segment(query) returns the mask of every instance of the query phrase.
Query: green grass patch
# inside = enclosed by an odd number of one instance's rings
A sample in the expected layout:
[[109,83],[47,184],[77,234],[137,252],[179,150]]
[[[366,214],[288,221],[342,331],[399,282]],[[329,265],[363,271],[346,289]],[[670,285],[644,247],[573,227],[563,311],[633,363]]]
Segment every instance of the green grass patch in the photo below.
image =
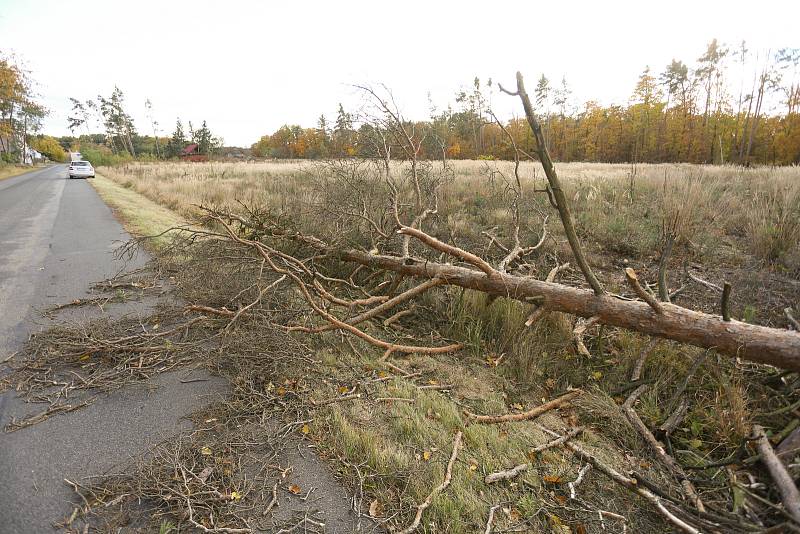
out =
[[[137,237],[152,236],[158,235],[170,228],[186,225],[186,221],[174,212],[148,199],[134,190],[126,188],[98,174],[94,179],[89,180],[100,196],[112,209],[119,218],[128,232]],[[168,238],[164,236],[152,239],[150,243],[158,248],[168,242]]]

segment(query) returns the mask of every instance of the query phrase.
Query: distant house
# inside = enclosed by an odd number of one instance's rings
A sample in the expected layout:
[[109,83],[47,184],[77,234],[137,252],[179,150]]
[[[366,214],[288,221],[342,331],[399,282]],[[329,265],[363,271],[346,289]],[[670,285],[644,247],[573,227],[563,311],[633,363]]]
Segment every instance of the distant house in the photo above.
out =
[[43,161],[44,159],[43,155],[39,152],[27,146],[24,153],[23,162],[26,165],[32,165],[39,162]]
[[201,162],[208,161],[208,156],[199,152],[199,145],[196,143],[192,143],[185,147],[181,153],[180,158],[185,161],[196,162]]

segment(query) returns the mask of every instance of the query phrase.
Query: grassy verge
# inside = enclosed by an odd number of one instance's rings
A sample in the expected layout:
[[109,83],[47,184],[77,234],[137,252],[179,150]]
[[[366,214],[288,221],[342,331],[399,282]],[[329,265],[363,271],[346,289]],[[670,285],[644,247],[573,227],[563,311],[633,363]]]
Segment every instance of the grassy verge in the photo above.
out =
[[14,177],[32,171],[37,170],[37,167],[22,166],[16,165],[0,165],[0,180]]
[[[157,235],[172,227],[187,225],[186,221],[174,212],[152,201],[138,193],[114,182],[98,174],[94,179],[89,181],[101,197],[113,210],[131,235],[138,237]],[[160,237],[153,240],[153,244],[157,246],[165,243],[165,238]]]

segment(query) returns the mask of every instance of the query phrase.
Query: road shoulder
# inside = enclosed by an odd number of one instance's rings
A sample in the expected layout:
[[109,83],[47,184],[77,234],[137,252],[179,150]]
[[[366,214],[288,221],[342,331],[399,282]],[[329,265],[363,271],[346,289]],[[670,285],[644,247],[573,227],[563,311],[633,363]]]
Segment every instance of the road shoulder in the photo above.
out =
[[187,222],[176,213],[154,202],[140,194],[99,174],[89,181],[105,203],[110,207],[117,218],[130,234],[137,237],[158,235],[170,228],[187,225]]
[[[283,467],[263,481],[267,488],[274,485],[273,493],[262,493],[260,497],[247,496],[247,500],[254,506],[265,508],[264,521],[275,528],[296,526],[313,527],[314,521],[325,524],[325,531],[342,534],[360,530],[365,532],[380,531],[373,521],[353,512],[353,500],[349,492],[334,475],[329,466],[319,455],[313,444],[300,431],[302,426],[265,411],[260,424],[248,423],[239,427],[238,434],[242,442],[267,441],[269,454],[252,461],[256,451],[247,454],[252,460],[242,465],[256,481],[265,464],[271,463]],[[140,194],[98,174],[90,183],[130,234],[139,237],[157,235],[170,228],[188,225],[187,221],[177,214]],[[216,415],[221,411],[225,412],[227,404],[237,400],[225,399],[215,405],[210,405],[193,416],[197,430],[177,436],[173,443],[184,443],[181,454],[195,454],[194,458],[200,462],[209,460],[204,451],[197,455],[199,447],[185,446],[193,439],[203,439],[216,460],[217,449],[212,443],[226,442],[228,438],[215,429],[229,417]],[[113,522],[118,514],[136,514],[127,500],[106,519]],[[146,474],[156,473],[163,465],[144,463],[133,469],[144,469]],[[168,444],[156,457],[175,458],[177,451]],[[236,398],[241,384],[234,383],[231,397]],[[125,484],[127,479],[123,477],[112,481],[112,485]],[[157,250],[166,241],[151,241]],[[272,494],[279,506],[269,507]],[[136,475],[143,485],[147,475]],[[268,375],[272,370],[265,368],[259,374]],[[253,436],[252,441],[243,436]]]

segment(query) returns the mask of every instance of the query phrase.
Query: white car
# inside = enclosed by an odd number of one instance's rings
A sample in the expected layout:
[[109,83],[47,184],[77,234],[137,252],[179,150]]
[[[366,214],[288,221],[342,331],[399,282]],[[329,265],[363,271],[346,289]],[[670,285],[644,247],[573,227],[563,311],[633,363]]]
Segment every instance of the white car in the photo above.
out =
[[95,171],[93,167],[90,162],[86,161],[71,161],[69,165],[68,172],[69,179],[82,177],[85,178],[95,178]]

